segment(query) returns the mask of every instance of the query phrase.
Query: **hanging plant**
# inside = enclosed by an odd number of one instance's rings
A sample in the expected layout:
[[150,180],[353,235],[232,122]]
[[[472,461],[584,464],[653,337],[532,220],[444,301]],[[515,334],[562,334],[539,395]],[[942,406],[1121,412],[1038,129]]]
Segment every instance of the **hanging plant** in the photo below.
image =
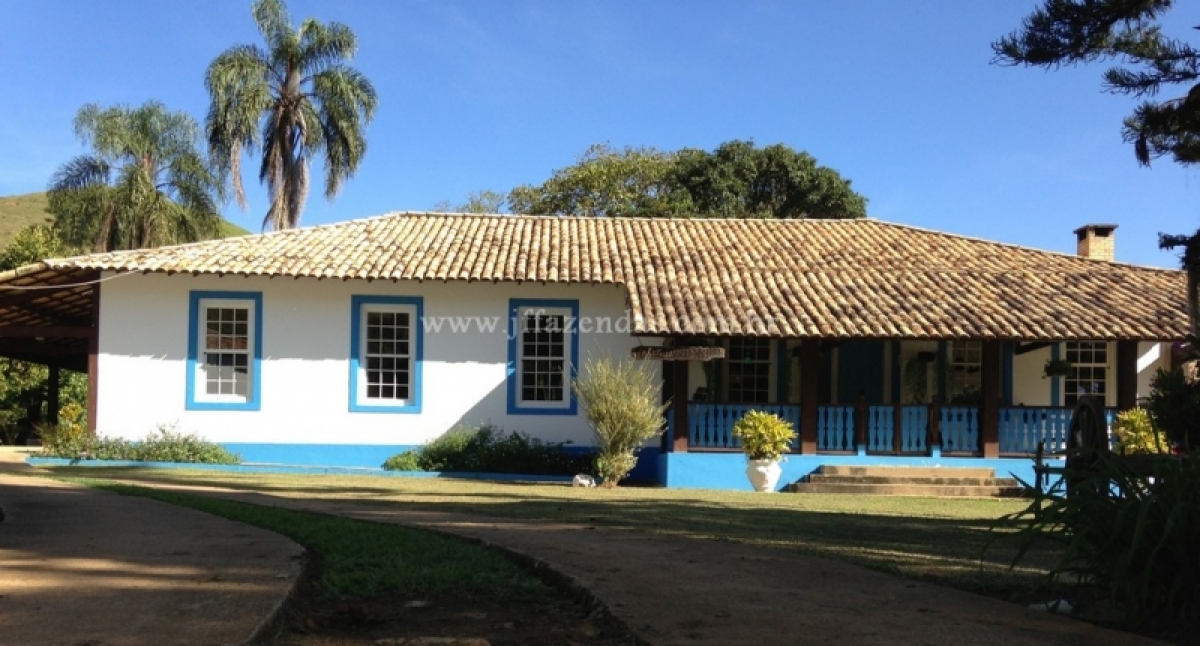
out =
[[1043,378],[1065,377],[1071,374],[1074,367],[1072,363],[1064,359],[1048,359],[1044,365],[1043,370],[1044,374]]
[[918,356],[909,358],[904,366],[904,381],[913,404],[921,404],[927,402],[928,372],[931,362],[923,359],[919,355],[925,353],[918,353]]

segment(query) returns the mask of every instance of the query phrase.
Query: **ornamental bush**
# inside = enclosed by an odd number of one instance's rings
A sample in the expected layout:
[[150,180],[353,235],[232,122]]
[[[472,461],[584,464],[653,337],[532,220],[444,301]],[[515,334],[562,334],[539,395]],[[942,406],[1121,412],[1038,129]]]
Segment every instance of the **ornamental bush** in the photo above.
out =
[[482,473],[501,473],[535,475],[571,475],[587,470],[589,457],[570,453],[563,443],[548,443],[519,432],[505,432],[488,423],[477,427],[461,426],[453,428],[419,449],[390,456],[381,467],[386,470],[403,471],[428,471]]
[[176,433],[171,426],[160,426],[158,430],[139,441],[116,438],[97,437],[84,430],[68,418],[57,425],[41,427],[40,431],[43,443],[41,456],[77,460],[119,460],[157,462],[224,464],[240,464],[240,456],[230,452],[218,444],[206,441],[193,434]]
[[617,360],[607,357],[599,360],[589,358],[584,366],[583,377],[572,381],[572,386],[580,406],[591,425],[597,449],[595,462],[596,472],[605,487],[613,487],[631,471],[636,464],[636,453],[646,441],[659,435],[665,426],[664,415],[667,405],[659,404],[660,394],[659,387],[653,371],[648,364]]
[[1161,430],[1174,445],[1186,449],[1200,447],[1200,384],[1189,384],[1185,378],[1183,371],[1178,369],[1169,371],[1159,369],[1151,380],[1151,393],[1145,401],[1144,405],[1155,427]]
[[778,460],[791,446],[796,437],[792,424],[774,414],[751,410],[735,423],[732,432],[734,437],[740,440],[742,449],[750,460]]
[[1155,428],[1146,410],[1138,408],[1121,412],[1117,417],[1113,426],[1113,431],[1118,441],[1115,449],[1118,453],[1130,455],[1137,454],[1161,454],[1170,452],[1170,442],[1161,431]]

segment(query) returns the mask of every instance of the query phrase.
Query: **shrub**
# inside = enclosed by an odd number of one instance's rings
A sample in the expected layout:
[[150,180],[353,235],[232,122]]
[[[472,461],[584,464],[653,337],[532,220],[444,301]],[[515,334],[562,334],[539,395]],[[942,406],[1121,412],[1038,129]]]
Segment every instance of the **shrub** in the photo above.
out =
[[43,440],[41,456],[78,460],[83,459],[222,464],[238,464],[242,459],[215,443],[205,441],[194,435],[177,433],[171,427],[160,426],[158,431],[139,441],[116,438],[97,437],[61,421],[59,425],[42,427],[41,431]]
[[777,460],[790,449],[792,441],[797,437],[792,424],[776,415],[764,412],[751,410],[735,423],[732,430],[733,436],[740,440],[743,450],[750,460]]
[[1169,453],[1170,445],[1164,434],[1153,426],[1149,415],[1144,409],[1139,408],[1121,412],[1117,417],[1112,429],[1118,441],[1115,449],[1118,453],[1131,455],[1136,454],[1156,454]]
[[659,388],[649,364],[615,360],[607,357],[599,360],[588,359],[584,367],[584,377],[574,380],[572,385],[581,408],[589,420],[597,444],[596,469],[604,487],[613,487],[632,470],[636,463],[636,453],[646,441],[660,434],[663,430],[666,405],[659,404]]
[[1155,427],[1162,430],[1173,445],[1187,448],[1200,446],[1200,384],[1189,384],[1181,370],[1166,371],[1159,369],[1151,380],[1151,393],[1144,404]]
[[471,459],[465,455],[472,438],[480,431],[490,427],[482,427],[478,429],[464,426],[457,426],[427,443],[420,451],[420,462],[422,470],[433,471],[479,471],[473,468],[467,468]]
[[588,457],[571,455],[562,443],[549,443],[518,432],[506,433],[492,425],[486,424],[478,427],[458,426],[415,451],[410,451],[390,457],[383,465],[384,470],[412,470],[481,473],[509,473],[535,475],[572,475],[586,469]]
[[390,457],[383,463],[382,469],[392,471],[419,471],[423,470],[420,464],[420,455],[418,451],[407,451]]
[[[1108,601],[1113,610],[1109,619],[1133,628],[1168,633],[1178,637],[1200,630],[1200,550],[1195,549],[1200,530],[1200,456],[1127,456],[1091,449],[1072,449],[1077,464],[1090,464],[1090,467],[1071,466],[1047,494],[1038,496],[1025,511],[1010,517],[1022,522],[1022,542],[1014,566],[1035,542],[1045,539],[1062,545],[1062,558],[1051,571],[1047,583],[1053,586],[1061,582],[1080,584]],[[1073,482],[1071,495],[1067,495],[1064,482]]]

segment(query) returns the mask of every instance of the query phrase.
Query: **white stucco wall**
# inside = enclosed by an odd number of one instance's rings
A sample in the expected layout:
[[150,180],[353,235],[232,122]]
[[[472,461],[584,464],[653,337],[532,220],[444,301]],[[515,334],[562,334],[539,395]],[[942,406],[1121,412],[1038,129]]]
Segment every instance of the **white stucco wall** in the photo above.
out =
[[[195,432],[212,441],[299,444],[420,444],[459,424],[494,423],[506,430],[518,430],[546,440],[591,445],[591,433],[583,415],[508,415],[507,408],[508,315],[510,298],[578,299],[580,318],[608,317],[615,322],[626,314],[624,289],[614,286],[417,282],[378,282],[250,277],[131,275],[102,284],[97,430],[104,435],[141,438],[161,424],[177,424],[179,431]],[[486,316],[500,319],[496,331],[489,333],[474,328],[468,333],[424,331],[421,413],[349,412],[351,295],[423,296],[425,318]],[[262,292],[263,305],[261,411],[185,411],[189,294],[194,290]],[[608,355],[625,358],[638,342],[626,333],[596,333],[582,326],[579,335],[579,358]]]
[[1013,354],[1013,364],[1012,404],[1019,406],[1044,406],[1059,405],[1061,402],[1051,402],[1051,380],[1043,376],[1044,365],[1051,355],[1051,348],[1047,347],[1022,354]]
[[[1051,349],[1049,347],[1013,357],[1014,382],[1013,387],[1013,401],[1015,405],[1037,406],[1062,405],[1065,385],[1060,377],[1059,401],[1051,401],[1051,379],[1043,377],[1044,364],[1051,356]],[[1141,342],[1138,348],[1138,365],[1137,398],[1142,399],[1150,394],[1150,382],[1157,369],[1170,367],[1170,343]],[[1116,406],[1116,343],[1109,343],[1107,373],[1108,383],[1107,406]],[[1060,345],[1060,357],[1065,357],[1065,349]]]

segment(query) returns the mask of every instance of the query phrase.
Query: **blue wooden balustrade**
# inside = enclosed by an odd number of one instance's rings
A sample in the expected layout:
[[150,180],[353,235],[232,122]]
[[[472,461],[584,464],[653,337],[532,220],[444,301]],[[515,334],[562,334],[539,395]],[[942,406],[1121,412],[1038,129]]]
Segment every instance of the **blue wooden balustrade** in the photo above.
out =
[[924,453],[929,449],[928,442],[929,410],[926,405],[906,405],[901,407],[901,439],[900,452],[905,453]]
[[980,449],[979,408],[975,406],[945,406],[941,408],[940,427],[941,450],[945,453],[977,453]]
[[817,444],[817,451],[856,451],[854,406],[819,406],[818,411]]
[[798,429],[800,422],[800,407],[796,405],[766,404],[698,403],[689,403],[688,408],[688,434],[690,447],[701,449],[740,449],[740,443],[732,434],[733,424],[751,410],[775,414],[792,423],[793,427]]
[[895,435],[895,418],[894,407],[890,405],[872,405],[867,408],[868,417],[867,430],[867,450],[871,452],[890,452],[894,451]]
[[[1000,410],[999,442],[1001,455],[1026,455],[1035,453],[1039,441],[1045,441],[1046,451],[1059,452],[1066,448],[1071,409],[1062,407],[1007,407]],[[790,422],[799,432],[801,412],[799,405],[706,403],[688,404],[689,444],[694,449],[740,449],[740,444],[732,435],[733,424],[751,410],[773,413]],[[942,406],[939,417],[942,451],[948,453],[978,453],[980,449],[980,419],[978,406]],[[822,406],[818,408],[817,450],[824,452],[852,452],[856,450],[856,410],[854,406]],[[896,408],[891,405],[866,406],[867,421],[866,450],[873,453],[896,453]],[[928,450],[929,407],[922,405],[900,406],[899,453],[925,454]],[[1105,409],[1110,430],[1118,412],[1114,409]],[[667,411],[667,429],[673,428],[673,411]],[[1115,443],[1115,437],[1110,431],[1110,442]]]
[[[1010,455],[1026,455],[1035,453],[1039,442],[1044,441],[1046,452],[1061,452],[1067,448],[1072,409],[1064,407],[1013,407],[1001,409],[999,437],[1000,453]],[[1117,413],[1116,409],[1109,408],[1105,410],[1109,431],[1110,446],[1115,444],[1115,435],[1110,431]]]

